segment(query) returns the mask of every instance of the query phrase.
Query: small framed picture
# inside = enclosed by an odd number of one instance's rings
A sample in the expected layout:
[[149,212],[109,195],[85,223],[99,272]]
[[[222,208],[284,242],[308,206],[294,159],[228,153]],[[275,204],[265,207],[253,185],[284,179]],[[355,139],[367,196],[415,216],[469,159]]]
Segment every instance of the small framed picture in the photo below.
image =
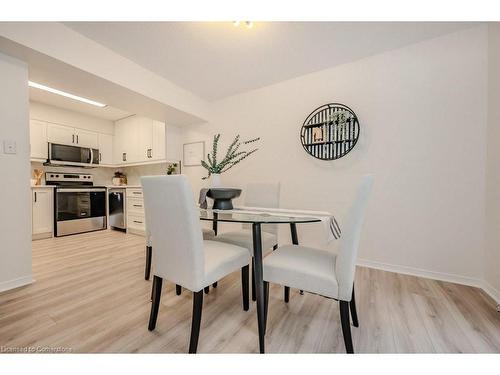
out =
[[184,166],[201,166],[201,160],[204,160],[205,152],[205,142],[203,141],[197,142],[187,143],[183,145],[183,156]]

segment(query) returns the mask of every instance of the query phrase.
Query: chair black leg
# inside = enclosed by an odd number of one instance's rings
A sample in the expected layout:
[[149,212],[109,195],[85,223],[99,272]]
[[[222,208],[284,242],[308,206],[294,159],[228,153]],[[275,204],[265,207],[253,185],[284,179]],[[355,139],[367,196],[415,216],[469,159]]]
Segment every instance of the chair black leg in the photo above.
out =
[[266,332],[267,326],[267,321],[269,302],[269,282],[264,281],[264,333]]
[[286,286],[284,288],[284,302],[288,303],[289,301],[290,291],[290,287]]
[[349,308],[349,302],[340,300],[339,302],[341,323],[344,340],[345,345],[346,349],[346,352],[350,354],[354,353],[350,327]]
[[176,295],[179,295],[177,296],[181,295],[182,291],[182,289],[181,285],[176,284]]
[[151,265],[152,251],[152,247],[150,246],[146,246],[146,255],[145,274],[145,280],[149,280],[150,279]]
[[213,288],[217,288],[218,284],[217,282],[216,282],[212,284]]
[[149,321],[148,330],[151,331],[155,329],[160,303],[162,284],[162,278],[155,275],[153,281],[153,301],[152,301],[150,317]]
[[209,286],[208,286],[204,288],[204,292],[205,294],[209,294]]
[[352,297],[350,303],[350,309],[352,320],[353,326],[358,327],[359,327],[359,325],[356,307],[355,296],[354,287],[353,285]]
[[243,307],[244,311],[248,311],[249,309],[249,265],[242,267],[241,272],[242,292],[243,303]]
[[252,301],[256,301],[256,292],[255,277],[254,267],[255,268],[254,262],[252,257],[252,260],[252,295]]
[[189,348],[189,353],[196,353],[197,351],[198,342],[200,329],[202,312],[203,298],[203,291],[200,290],[199,292],[193,292],[193,306],[192,321],[191,334]]

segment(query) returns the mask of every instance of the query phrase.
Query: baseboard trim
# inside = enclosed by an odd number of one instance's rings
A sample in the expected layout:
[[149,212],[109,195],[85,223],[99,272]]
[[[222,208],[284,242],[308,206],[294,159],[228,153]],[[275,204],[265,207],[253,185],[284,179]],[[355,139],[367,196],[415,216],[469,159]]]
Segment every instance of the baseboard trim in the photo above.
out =
[[0,283],[0,292],[2,292],[17,288],[23,286],[30,284],[34,282],[32,275],[28,275],[23,277],[11,280],[5,281]]
[[357,263],[360,266],[382,270],[397,273],[443,281],[454,283],[482,288],[484,281],[480,279],[458,275],[431,271],[418,268],[384,263],[363,259],[359,259]]
[[500,291],[496,289],[490,284],[486,281],[483,281],[483,285],[481,287],[485,293],[489,295],[497,304],[500,304]]

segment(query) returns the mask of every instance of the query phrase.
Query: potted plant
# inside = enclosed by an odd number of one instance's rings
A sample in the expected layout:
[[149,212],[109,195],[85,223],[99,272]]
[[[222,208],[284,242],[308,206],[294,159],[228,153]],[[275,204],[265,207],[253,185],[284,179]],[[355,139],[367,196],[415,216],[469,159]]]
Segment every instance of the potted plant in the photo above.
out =
[[172,163],[167,166],[167,175],[175,174],[175,173],[177,169],[177,163]]
[[237,135],[228,148],[224,157],[218,162],[218,146],[221,134],[215,134],[213,140],[212,153],[207,154],[207,161],[202,160],[201,165],[208,171],[208,176],[201,178],[206,179],[210,178],[210,183],[211,187],[217,187],[221,185],[220,178],[220,174],[224,173],[239,163],[258,150],[258,147],[248,151],[241,150],[240,147],[259,141],[260,137],[244,141],[240,141],[240,135]]
[[128,184],[127,183],[127,178],[125,174],[119,171],[116,171],[112,180],[113,185],[119,186]]

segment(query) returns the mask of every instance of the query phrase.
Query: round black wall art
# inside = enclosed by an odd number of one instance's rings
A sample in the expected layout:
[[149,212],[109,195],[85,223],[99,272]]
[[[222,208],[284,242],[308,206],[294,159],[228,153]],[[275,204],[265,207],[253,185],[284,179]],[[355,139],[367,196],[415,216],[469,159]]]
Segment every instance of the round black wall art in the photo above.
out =
[[342,104],[336,103],[329,103],[321,106],[313,111],[305,120],[302,126],[300,136],[302,145],[307,153],[316,158],[323,160],[336,160],[348,154],[354,147],[358,140],[360,129],[358,119],[355,113],[348,107]]

